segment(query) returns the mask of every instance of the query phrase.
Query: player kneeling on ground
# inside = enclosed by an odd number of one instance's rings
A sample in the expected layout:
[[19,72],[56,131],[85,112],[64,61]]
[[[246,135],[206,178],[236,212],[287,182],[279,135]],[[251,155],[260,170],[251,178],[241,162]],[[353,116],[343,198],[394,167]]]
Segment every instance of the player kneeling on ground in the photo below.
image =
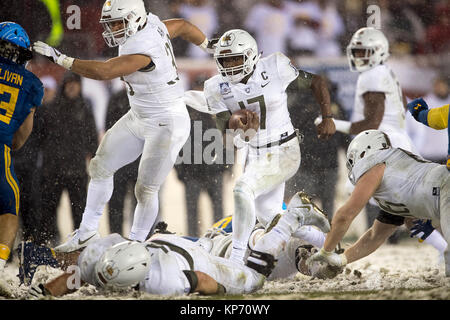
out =
[[[327,265],[339,268],[364,257],[375,251],[404,221],[405,216],[431,220],[434,227],[439,230],[448,243],[450,239],[450,177],[445,165],[441,165],[427,161],[402,149],[392,147],[388,137],[385,133],[378,130],[367,130],[358,134],[350,144],[347,151],[347,164],[349,171],[349,179],[356,186],[350,197],[333,217],[331,231],[327,235],[323,248],[307,260],[307,264],[314,276],[326,278],[327,274],[321,274],[322,266]],[[340,255],[332,252],[344,236],[353,220],[365,206],[372,196],[384,212],[379,214],[373,225],[357,242]],[[444,253],[445,265],[445,275],[450,277],[450,252],[448,246]],[[320,267],[319,271],[315,270]]]

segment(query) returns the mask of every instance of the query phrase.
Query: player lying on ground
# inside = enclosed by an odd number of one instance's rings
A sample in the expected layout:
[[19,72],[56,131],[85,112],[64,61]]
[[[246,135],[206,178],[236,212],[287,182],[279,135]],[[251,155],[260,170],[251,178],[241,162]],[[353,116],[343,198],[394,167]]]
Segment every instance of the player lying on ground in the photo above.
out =
[[[325,239],[325,234],[313,226],[303,226],[294,233],[277,258],[277,262],[271,274],[267,279],[271,280],[291,278],[295,276],[298,272],[309,275],[309,271],[306,267],[304,263],[306,261],[305,256],[309,256],[312,251],[322,247]],[[217,222],[200,238],[189,238],[196,241],[208,251],[212,255],[225,258],[229,258],[232,247],[232,215]],[[262,224],[257,223],[250,236],[246,254],[244,260],[246,259],[257,242],[265,233],[265,229]],[[310,203],[315,206],[316,210],[321,211],[310,199],[306,193],[300,192],[293,196],[289,203],[289,207],[301,203]]]
[[108,0],[103,5],[100,22],[106,30],[102,35],[110,47],[119,47],[118,57],[103,61],[84,60],[72,58],[41,42],[34,43],[33,49],[66,69],[85,77],[98,80],[108,80],[119,78],[127,84],[130,109],[103,137],[95,156],[90,162],[89,169],[90,179],[85,209],[80,226],[66,242],[55,248],[56,251],[69,252],[87,245],[89,241],[99,237],[98,228],[103,211],[113,192],[113,175],[117,170],[141,157],[135,191],[137,202],[129,239],[142,241],[147,238],[157,216],[159,204],[158,195],[160,187],[173,167],[179,152],[189,135],[190,129],[190,120],[183,98],[183,88],[178,75],[171,39],[179,37],[208,51],[208,40],[201,30],[184,19],[171,19],[162,21],[152,13],[147,14],[143,0]]
[[[210,254],[198,243],[173,234],[155,234],[145,242],[127,241],[116,233],[90,243],[82,252],[78,251],[69,253],[54,253],[62,268],[75,263],[80,268],[81,280],[97,287],[107,287],[124,288],[138,285],[139,290],[152,294],[171,295],[181,295],[197,292],[201,294],[241,294],[253,292],[261,288],[266,278],[273,270],[277,257],[294,232],[305,225],[314,225],[328,233],[330,226],[327,218],[310,203],[301,203],[291,207],[283,214],[278,216],[266,233],[257,241],[247,260],[245,265]],[[72,275],[67,272],[45,284],[33,284],[29,292],[31,296],[40,297],[47,295],[58,296],[75,291],[68,288],[68,280]]]
[[437,108],[429,109],[427,104],[423,98],[418,98],[408,103],[407,106],[409,111],[416,120],[422,123],[427,126],[437,130],[441,130],[447,128],[448,132],[448,157],[446,165],[448,170],[450,171],[450,125],[449,127],[450,119],[449,104],[442,106]]
[[[349,171],[349,179],[356,186],[349,199],[341,206],[333,217],[331,231],[327,235],[323,248],[307,260],[307,264],[314,276],[326,278],[328,274],[322,274],[324,264],[335,267],[341,268],[347,264],[358,260],[374,252],[395,231],[398,226],[403,224],[405,217],[410,217],[431,220],[434,226],[440,231],[447,243],[450,239],[450,175],[445,166],[430,162],[399,148],[393,148],[386,134],[378,130],[367,130],[357,135],[350,144],[347,151],[347,164]],[[372,196],[386,213],[381,212],[370,229],[360,237],[360,239],[342,254],[332,253],[336,246],[343,238],[351,223],[368,202]],[[450,252],[448,245],[444,253],[445,267],[445,275],[450,277]],[[315,270],[320,266],[320,271]]]

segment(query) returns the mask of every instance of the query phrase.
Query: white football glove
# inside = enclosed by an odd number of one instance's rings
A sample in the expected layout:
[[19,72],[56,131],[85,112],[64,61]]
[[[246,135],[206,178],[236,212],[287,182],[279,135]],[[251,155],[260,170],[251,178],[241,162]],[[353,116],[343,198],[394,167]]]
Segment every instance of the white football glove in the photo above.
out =
[[322,248],[320,251],[309,257],[306,263],[313,277],[316,277],[321,279],[332,278],[341,272],[347,263],[347,260],[344,254],[338,254],[334,252],[327,252]]
[[70,70],[72,66],[74,60],[75,59],[67,56],[68,55],[63,54],[59,51],[45,43],[40,41],[38,41],[33,44],[33,50],[38,53],[46,57],[51,61],[60,65],[68,70]]
[[44,298],[47,294],[44,286],[41,282],[40,284],[32,284],[28,291],[28,299],[40,299]]
[[199,45],[199,47],[209,54],[214,54],[215,52],[216,47],[217,43],[219,40],[219,38],[214,38],[210,40],[209,41],[206,37],[204,41],[204,42]]

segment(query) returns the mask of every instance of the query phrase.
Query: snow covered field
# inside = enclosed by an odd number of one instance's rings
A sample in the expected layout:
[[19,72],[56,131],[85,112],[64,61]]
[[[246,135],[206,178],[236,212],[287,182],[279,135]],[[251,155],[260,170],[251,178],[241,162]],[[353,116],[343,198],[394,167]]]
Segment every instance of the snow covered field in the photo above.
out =
[[[270,300],[298,300],[309,299],[332,300],[336,299],[355,300],[363,299],[368,300],[421,300],[450,299],[450,278],[445,278],[442,263],[438,263],[439,258],[436,250],[428,245],[419,243],[415,240],[405,240],[396,245],[384,245],[376,252],[362,260],[349,265],[343,273],[334,279],[330,280],[311,279],[310,277],[299,274],[292,280],[274,281],[267,282],[262,289],[250,295],[225,297],[219,299]],[[135,292],[131,290],[110,293],[100,292],[91,286],[84,286],[77,292],[58,299],[79,300],[142,299],[146,300],[173,299],[209,299],[211,298],[194,295],[181,297],[165,297]],[[12,299],[25,299],[27,289],[19,284],[18,278],[14,276],[18,273],[17,264],[8,264],[6,269],[8,280],[12,286]],[[40,267],[37,272],[34,281],[42,281],[57,276],[61,271],[47,267]]]

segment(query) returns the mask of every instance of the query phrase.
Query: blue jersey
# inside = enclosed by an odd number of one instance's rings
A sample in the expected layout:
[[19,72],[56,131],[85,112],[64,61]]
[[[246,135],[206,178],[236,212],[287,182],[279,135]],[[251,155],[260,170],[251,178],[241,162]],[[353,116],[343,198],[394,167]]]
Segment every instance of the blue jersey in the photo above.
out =
[[0,214],[10,214],[17,215],[19,212],[19,206],[20,192],[19,187],[11,159],[11,151],[13,136],[28,116],[31,108],[40,106],[43,96],[43,86],[40,80],[23,66],[11,62],[1,57],[0,58]]
[[13,63],[1,57],[0,58],[0,144],[5,145],[11,148],[14,134],[22,124],[30,112],[31,108],[40,106],[41,104],[44,92],[42,82],[31,72],[26,70],[24,66]]

